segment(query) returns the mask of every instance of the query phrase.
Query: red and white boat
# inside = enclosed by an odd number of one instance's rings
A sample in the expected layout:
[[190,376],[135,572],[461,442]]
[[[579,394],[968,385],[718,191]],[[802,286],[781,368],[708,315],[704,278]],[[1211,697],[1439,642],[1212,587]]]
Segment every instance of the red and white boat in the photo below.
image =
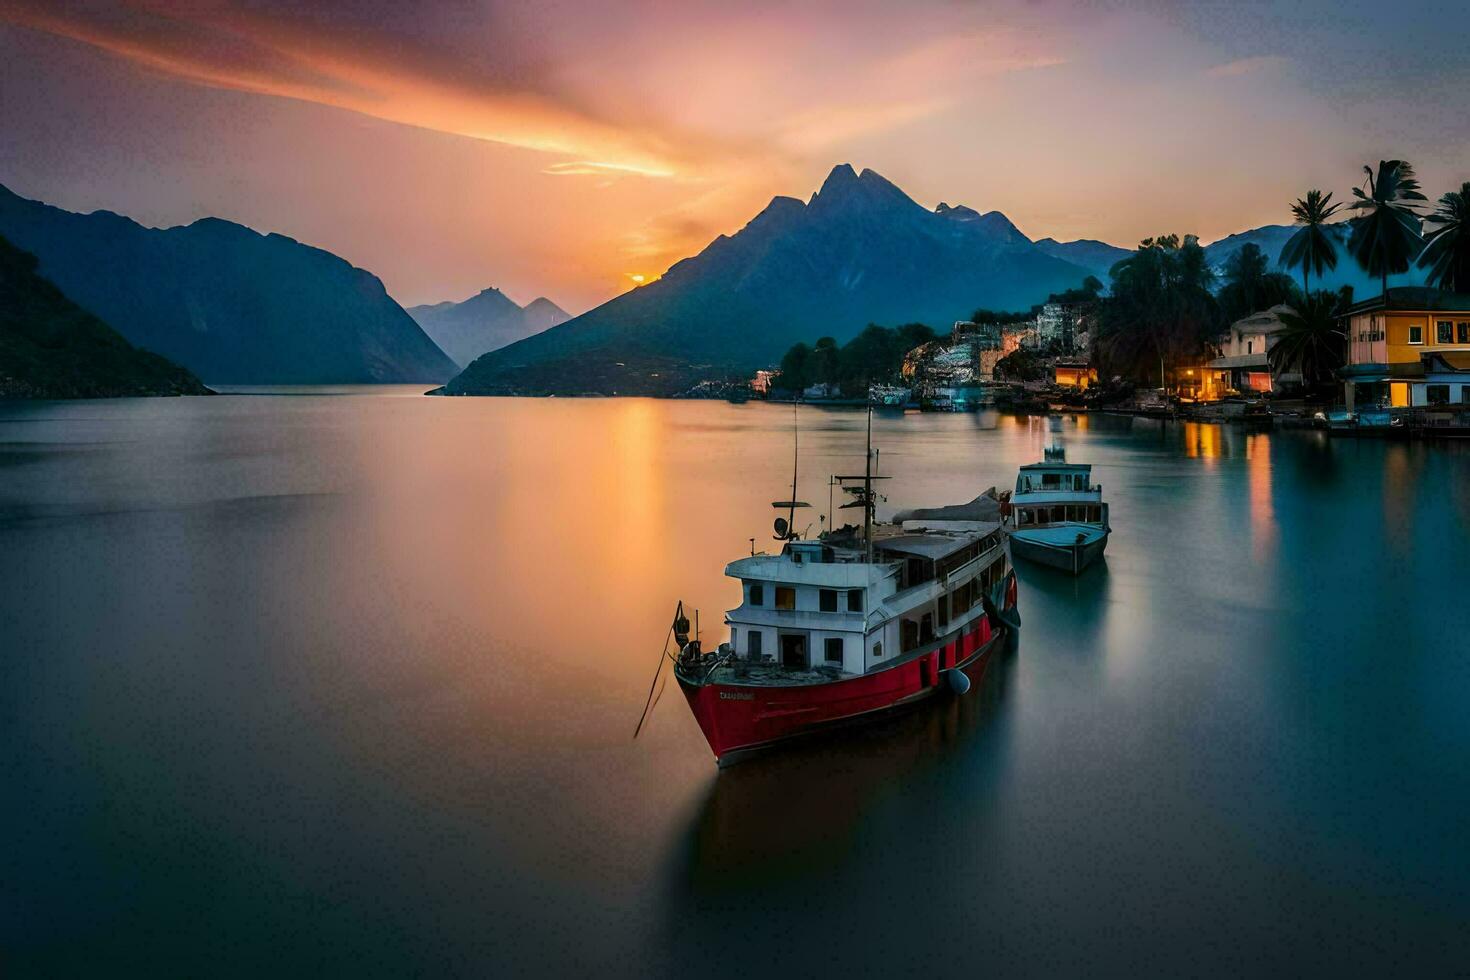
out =
[[[720,766],[726,766],[750,752],[942,694],[959,697],[979,681],[1007,636],[1020,626],[1007,536],[998,521],[920,519],[885,524],[875,521],[870,420],[868,462],[861,477],[833,477],[864,511],[864,522],[801,541],[787,518],[776,520],[780,554],[754,554],[728,564],[726,574],[742,583],[743,602],[725,615],[730,639],[709,652],[688,637],[688,622],[677,614],[674,629],[680,648],[673,672]],[[791,511],[806,504],[790,499],[774,505]]]

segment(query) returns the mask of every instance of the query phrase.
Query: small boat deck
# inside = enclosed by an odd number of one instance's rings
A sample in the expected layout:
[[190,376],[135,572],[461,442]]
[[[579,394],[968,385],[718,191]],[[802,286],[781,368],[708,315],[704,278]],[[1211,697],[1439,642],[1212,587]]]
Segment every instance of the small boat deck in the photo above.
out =
[[1015,529],[1011,531],[1012,537],[1054,547],[1065,548],[1093,542],[1106,535],[1108,530],[1098,525],[1078,523],[1066,523],[1056,525]]
[[[765,662],[754,664],[742,661],[736,662],[732,661],[715,669],[703,682],[761,687],[785,687],[824,684],[843,679],[862,675],[846,672],[836,666],[819,665],[803,670],[784,667],[775,662]],[[691,679],[697,678],[701,674],[696,674]]]

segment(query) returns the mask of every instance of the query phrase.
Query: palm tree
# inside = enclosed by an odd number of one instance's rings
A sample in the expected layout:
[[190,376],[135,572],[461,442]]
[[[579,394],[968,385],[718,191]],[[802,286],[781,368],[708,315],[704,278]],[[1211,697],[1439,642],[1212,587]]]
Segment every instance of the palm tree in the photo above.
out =
[[1227,284],[1239,286],[1248,304],[1253,303],[1260,289],[1268,268],[1268,259],[1256,243],[1247,243],[1229,257],[1224,266],[1224,273]]
[[1470,292],[1470,182],[1465,182],[1459,191],[1447,193],[1441,197],[1434,213],[1427,217],[1427,221],[1439,226],[1427,236],[1425,248],[1418,261],[1418,266],[1429,268],[1428,282],[1444,290],[1455,292]]
[[1230,322],[1260,310],[1295,299],[1296,285],[1290,277],[1280,273],[1268,272],[1269,260],[1257,244],[1248,243],[1229,256],[1224,267],[1225,284],[1216,295],[1225,318]]
[[1134,254],[1114,265],[1109,298],[1099,306],[1093,344],[1106,370],[1139,379],[1151,376],[1156,363],[1160,386],[1166,385],[1165,362],[1170,359],[1191,358],[1201,355],[1220,328],[1220,313],[1211,290],[1215,276],[1195,236],[1168,235],[1144,240]]
[[1285,244],[1278,258],[1278,264],[1284,267],[1301,269],[1303,278],[1303,295],[1309,294],[1309,272],[1314,272],[1321,278],[1325,271],[1334,270],[1338,261],[1333,239],[1335,230],[1327,222],[1341,208],[1341,203],[1332,203],[1332,193],[1314,189],[1290,206],[1297,224],[1301,226]]
[[1367,190],[1356,186],[1352,192],[1357,199],[1348,207],[1363,213],[1353,221],[1348,248],[1360,266],[1369,274],[1380,278],[1385,303],[1387,299],[1387,279],[1389,275],[1406,272],[1422,247],[1421,223],[1413,202],[1426,200],[1411,165],[1404,160],[1381,161],[1376,176],[1371,167],[1365,166]]
[[1337,327],[1338,295],[1325,289],[1307,296],[1291,308],[1282,311],[1279,316],[1284,328],[1276,334],[1276,342],[1268,349],[1268,359],[1274,374],[1293,371],[1301,374],[1305,384],[1311,385],[1331,378],[1333,370],[1343,363],[1343,351],[1346,335]]

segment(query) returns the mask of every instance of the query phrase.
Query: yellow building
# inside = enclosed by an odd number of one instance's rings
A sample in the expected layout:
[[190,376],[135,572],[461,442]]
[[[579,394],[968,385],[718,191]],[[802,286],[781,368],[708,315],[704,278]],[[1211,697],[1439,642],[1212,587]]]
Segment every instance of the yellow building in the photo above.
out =
[[1451,293],[1427,287],[1395,287],[1388,290],[1387,302],[1382,294],[1351,306],[1340,318],[1348,340],[1348,362],[1340,373],[1345,383],[1345,400],[1350,412],[1355,406],[1382,405],[1393,407],[1424,406],[1443,403],[1446,397],[1454,404],[1469,403],[1470,378],[1456,378],[1458,365],[1470,357],[1470,295]]
[[1097,381],[1097,370],[1084,362],[1060,360],[1054,365],[1054,383],[1059,386],[1074,387],[1085,389],[1089,387]]

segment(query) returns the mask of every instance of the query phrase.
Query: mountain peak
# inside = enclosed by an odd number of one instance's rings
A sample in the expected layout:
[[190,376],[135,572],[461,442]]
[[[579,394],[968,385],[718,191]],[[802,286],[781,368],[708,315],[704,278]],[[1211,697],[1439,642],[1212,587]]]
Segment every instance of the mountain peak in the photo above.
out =
[[858,176],[851,164],[843,163],[834,166],[818,191],[817,196],[857,183]]
[[1030,241],[1007,216],[996,209],[979,216],[978,223],[995,237],[1010,241]]
[[833,168],[821,187],[811,198],[810,204],[829,209],[835,207],[869,207],[875,205],[909,204],[917,207],[909,196],[887,179],[871,169],[864,169],[859,175],[850,164],[843,163]]
[[951,221],[962,222],[970,228],[988,238],[1002,242],[1019,244],[1030,240],[1001,212],[995,210],[983,214],[965,205],[951,206],[942,201],[935,209],[935,214]]
[[944,202],[940,202],[935,209],[935,213],[956,220],[978,220],[981,216],[976,210],[964,205],[950,206]]

